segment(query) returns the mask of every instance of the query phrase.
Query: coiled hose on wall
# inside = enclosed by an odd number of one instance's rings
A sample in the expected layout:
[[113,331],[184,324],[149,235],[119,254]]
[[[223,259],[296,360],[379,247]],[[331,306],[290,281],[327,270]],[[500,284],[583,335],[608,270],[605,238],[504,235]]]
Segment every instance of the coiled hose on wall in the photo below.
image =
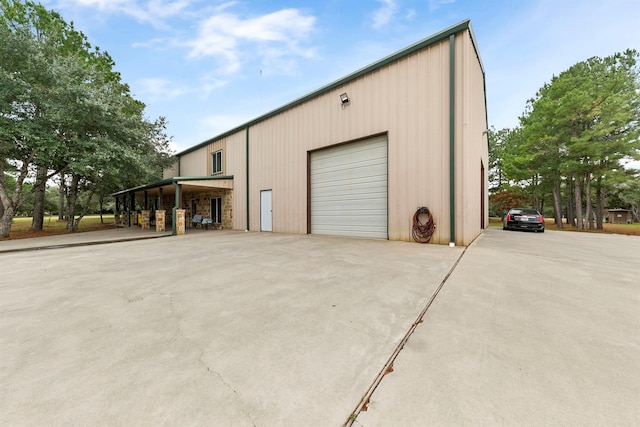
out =
[[[419,207],[415,213],[413,217],[412,235],[414,240],[419,243],[428,243],[432,236],[435,231],[436,226],[433,220],[433,218],[428,208],[424,207]],[[423,219],[426,217],[426,221],[422,222],[421,219],[421,215]]]

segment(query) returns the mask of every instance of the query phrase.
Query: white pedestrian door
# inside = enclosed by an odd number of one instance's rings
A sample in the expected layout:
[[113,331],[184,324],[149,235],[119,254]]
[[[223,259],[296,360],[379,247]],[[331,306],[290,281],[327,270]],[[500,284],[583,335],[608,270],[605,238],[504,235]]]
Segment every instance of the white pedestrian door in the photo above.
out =
[[261,193],[261,223],[260,227],[261,231],[272,231],[272,190],[262,190]]

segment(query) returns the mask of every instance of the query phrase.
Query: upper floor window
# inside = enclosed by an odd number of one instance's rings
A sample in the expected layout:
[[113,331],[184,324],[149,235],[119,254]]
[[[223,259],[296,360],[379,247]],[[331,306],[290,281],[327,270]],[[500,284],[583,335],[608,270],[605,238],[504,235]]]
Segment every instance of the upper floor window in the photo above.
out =
[[223,172],[222,165],[222,150],[220,150],[213,153],[212,154],[212,175],[219,174]]

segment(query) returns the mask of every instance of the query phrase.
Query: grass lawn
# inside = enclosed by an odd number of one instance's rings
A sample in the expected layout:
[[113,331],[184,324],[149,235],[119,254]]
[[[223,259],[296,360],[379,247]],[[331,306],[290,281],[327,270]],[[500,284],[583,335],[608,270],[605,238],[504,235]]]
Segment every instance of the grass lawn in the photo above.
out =
[[[57,216],[45,216],[43,226],[43,230],[39,231],[30,231],[32,221],[32,217],[14,217],[9,238],[3,240],[16,239],[38,237],[55,235],[67,233],[66,226],[66,221],[59,221]],[[110,214],[103,214],[103,224],[100,220],[100,215],[91,215],[83,217],[79,225],[78,232],[82,232],[108,229],[114,227],[114,215]]]
[[[632,224],[614,224],[604,223],[604,230],[580,230],[580,232],[606,233],[613,234],[635,235],[640,237],[640,223]],[[490,227],[502,227],[502,222],[501,218],[491,217],[489,223]],[[554,219],[552,218],[545,218],[546,226],[548,230],[557,230]],[[564,224],[563,231],[578,231],[575,227]]]

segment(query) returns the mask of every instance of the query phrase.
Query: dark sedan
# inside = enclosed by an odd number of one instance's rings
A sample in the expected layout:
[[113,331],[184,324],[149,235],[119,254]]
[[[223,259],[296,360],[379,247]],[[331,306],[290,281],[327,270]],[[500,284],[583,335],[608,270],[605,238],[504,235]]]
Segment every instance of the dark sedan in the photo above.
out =
[[516,209],[511,209],[503,219],[503,230],[532,230],[538,232],[545,232],[545,225],[544,218],[536,209],[526,209],[518,208]]

